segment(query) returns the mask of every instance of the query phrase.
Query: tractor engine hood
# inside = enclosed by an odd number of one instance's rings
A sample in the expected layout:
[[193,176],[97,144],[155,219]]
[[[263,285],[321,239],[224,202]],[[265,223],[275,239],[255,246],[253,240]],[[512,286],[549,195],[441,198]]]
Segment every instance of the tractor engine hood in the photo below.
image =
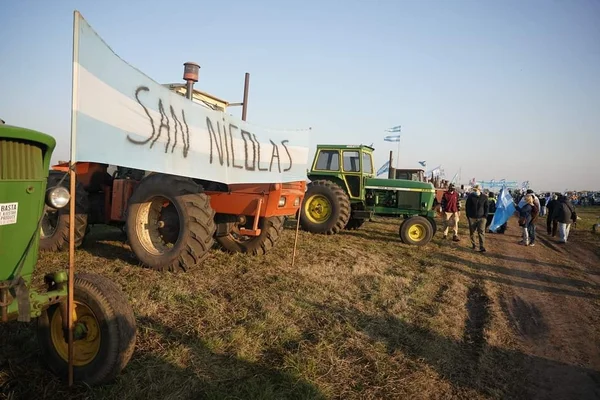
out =
[[426,182],[413,181],[409,180],[391,179],[367,178],[365,184],[366,189],[394,190],[412,190],[426,192],[436,192],[433,184]]

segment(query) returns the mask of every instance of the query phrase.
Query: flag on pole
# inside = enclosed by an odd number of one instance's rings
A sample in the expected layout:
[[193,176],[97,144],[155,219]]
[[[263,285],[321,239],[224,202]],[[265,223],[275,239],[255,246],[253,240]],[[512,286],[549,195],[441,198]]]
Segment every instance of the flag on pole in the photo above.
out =
[[378,170],[376,176],[382,175],[383,174],[389,171],[389,165],[390,163],[388,159]]
[[459,172],[457,171],[453,177],[450,183],[455,184],[456,182],[456,180],[458,176]]
[[512,196],[508,192],[504,185],[498,196],[496,204],[496,210],[489,229],[494,232],[501,226],[508,221],[509,218],[514,214],[516,210],[514,202]]
[[400,135],[389,135],[384,137],[384,141],[391,142],[400,142]]
[[401,126],[399,126],[401,125],[395,126],[384,131],[393,133],[400,132],[401,132]]

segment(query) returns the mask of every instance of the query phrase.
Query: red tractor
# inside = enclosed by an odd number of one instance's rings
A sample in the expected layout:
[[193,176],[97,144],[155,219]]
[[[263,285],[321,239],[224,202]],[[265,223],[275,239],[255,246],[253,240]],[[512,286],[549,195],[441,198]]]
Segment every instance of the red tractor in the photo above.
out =
[[[95,224],[107,224],[120,226],[126,233],[133,252],[143,264],[157,270],[185,270],[201,262],[216,241],[220,247],[229,252],[239,252],[261,255],[270,250],[278,240],[283,229],[284,217],[294,215],[299,209],[305,193],[306,182],[254,184],[227,184],[199,179],[169,175],[104,164],[76,163],[77,184],[75,241],[77,246],[81,245],[89,226]],[[68,248],[69,206],[62,209],[53,209],[47,206],[41,231],[40,248],[47,251],[56,251]],[[194,89],[189,79],[187,87],[181,84],[167,85],[172,90],[213,109],[224,109],[229,103]],[[48,179],[48,184],[54,186],[60,184],[68,187],[68,180],[60,182],[69,164],[64,162],[53,166]],[[247,99],[248,79],[246,74],[242,117],[245,121]]]

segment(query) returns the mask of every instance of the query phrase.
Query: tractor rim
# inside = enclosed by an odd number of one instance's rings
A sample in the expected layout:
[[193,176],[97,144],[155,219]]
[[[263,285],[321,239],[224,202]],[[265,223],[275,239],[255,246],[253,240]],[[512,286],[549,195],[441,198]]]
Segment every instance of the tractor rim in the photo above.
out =
[[138,236],[142,245],[147,252],[154,255],[161,255],[171,251],[178,241],[180,233],[180,215],[175,205],[167,198],[161,196],[157,196],[142,204],[138,213],[137,220]]
[[[74,321],[74,331],[73,342],[74,356],[73,365],[81,367],[86,365],[93,361],[97,355],[99,351],[101,343],[101,330],[97,318],[91,309],[86,305],[75,300]],[[50,326],[51,338],[54,347],[59,356],[66,362],[68,362],[68,344],[65,339],[61,314],[58,310],[53,314]]]
[[418,224],[414,224],[409,228],[408,233],[409,238],[413,241],[418,242],[424,240],[424,239],[426,235],[426,229],[424,225],[416,223]]
[[58,211],[47,208],[44,210],[44,214],[42,218],[42,223],[40,229],[40,234],[41,238],[45,238],[50,237],[55,233],[58,223]]
[[332,211],[331,203],[325,196],[321,195],[312,195],[306,203],[304,211],[309,220],[314,223],[322,223],[326,221],[330,218]]

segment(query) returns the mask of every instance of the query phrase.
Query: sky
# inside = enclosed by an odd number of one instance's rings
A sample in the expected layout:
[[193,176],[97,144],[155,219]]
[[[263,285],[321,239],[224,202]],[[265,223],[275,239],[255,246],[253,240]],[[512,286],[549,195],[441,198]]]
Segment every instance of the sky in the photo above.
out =
[[[529,182],[533,190],[600,190],[600,0],[539,1],[445,0],[368,0],[242,1],[72,0],[0,0],[0,117],[8,123],[46,132],[58,138],[54,159],[68,159],[69,148],[73,9],[77,9],[118,55],[159,83],[182,82],[182,62],[195,61],[202,66],[196,88],[236,103],[242,100],[244,72],[251,73],[247,121],[263,126],[290,129],[312,128],[310,157],[317,144],[374,144],[376,168],[384,163],[393,149],[396,167],[419,168],[418,160],[427,160],[427,170],[441,165],[449,179],[460,170],[462,181],[500,179]],[[402,125],[398,159],[398,143],[383,142],[386,128]],[[231,113],[239,116],[240,109],[231,109]]]

